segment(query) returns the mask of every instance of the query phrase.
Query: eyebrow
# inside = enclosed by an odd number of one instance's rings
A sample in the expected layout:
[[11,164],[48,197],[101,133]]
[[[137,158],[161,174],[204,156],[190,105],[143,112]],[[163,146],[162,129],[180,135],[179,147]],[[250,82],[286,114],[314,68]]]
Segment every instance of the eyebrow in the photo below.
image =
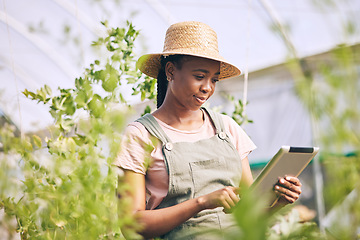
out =
[[[194,72],[199,71],[205,73],[209,73],[209,71],[204,69],[195,69],[191,72]],[[215,75],[220,75],[220,72],[216,72]]]

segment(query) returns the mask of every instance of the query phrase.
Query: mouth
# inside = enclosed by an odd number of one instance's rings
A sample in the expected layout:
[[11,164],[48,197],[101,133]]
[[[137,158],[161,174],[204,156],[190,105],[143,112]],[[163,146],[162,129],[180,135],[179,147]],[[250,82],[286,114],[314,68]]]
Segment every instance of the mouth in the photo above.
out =
[[194,95],[195,98],[197,102],[201,103],[199,104],[204,104],[206,102],[207,98],[208,97],[202,97],[196,96]]

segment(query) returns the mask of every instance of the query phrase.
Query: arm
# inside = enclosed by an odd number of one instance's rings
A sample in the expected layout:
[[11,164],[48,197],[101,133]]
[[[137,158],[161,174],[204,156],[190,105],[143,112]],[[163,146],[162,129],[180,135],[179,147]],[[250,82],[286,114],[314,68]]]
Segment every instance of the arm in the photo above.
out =
[[241,179],[240,186],[244,186],[246,188],[250,187],[254,180],[253,179],[252,173],[250,167],[248,157],[244,157],[246,158],[242,159],[242,175]]
[[139,221],[142,226],[140,234],[146,238],[160,236],[168,232],[177,226],[183,223],[199,212],[205,209],[212,209],[218,207],[224,207],[225,209],[229,209],[234,206],[238,200],[237,193],[237,189],[232,187],[227,187],[203,196],[193,199],[188,200],[184,202],[174,206],[166,208],[153,210],[146,210],[145,177],[144,175],[127,170],[125,170],[125,181],[129,186],[132,191],[127,194],[131,198],[132,210],[135,216]]
[[[274,190],[280,198],[276,205],[275,204],[274,209],[296,201],[301,193],[301,184],[298,178],[291,177],[280,178],[275,187]],[[228,116],[222,115],[225,125],[229,127],[228,131],[234,140],[234,144],[236,148],[239,152],[240,156],[245,153],[247,154],[255,148],[255,146],[250,139],[243,130],[233,119]],[[246,188],[250,187],[254,180],[253,179],[250,168],[248,158],[244,157],[242,160],[242,176],[240,186]]]

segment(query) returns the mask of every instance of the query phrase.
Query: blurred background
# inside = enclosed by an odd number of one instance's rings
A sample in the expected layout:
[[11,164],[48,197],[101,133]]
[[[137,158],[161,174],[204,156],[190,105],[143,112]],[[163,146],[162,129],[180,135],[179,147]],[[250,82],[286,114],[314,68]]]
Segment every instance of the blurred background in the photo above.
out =
[[[131,21],[140,32],[136,47],[137,55],[161,52],[166,29],[172,22],[192,20],[201,21],[213,27],[218,34],[220,52],[227,59],[249,74],[247,90],[247,116],[256,123],[243,126],[259,148],[250,156],[253,162],[260,162],[269,158],[277,151],[280,145],[300,145],[305,146],[313,144],[311,124],[311,120],[294,91],[294,80],[284,64],[292,55],[281,33],[283,29],[286,33],[286,41],[290,42],[298,57],[304,58],[323,59],[330,50],[340,44],[357,45],[360,39],[358,26],[360,13],[360,2],[355,0],[351,1],[317,1],[313,0],[283,1],[241,1],[229,0],[225,1],[115,0],[2,0],[0,7],[0,109],[21,131],[30,132],[46,128],[51,122],[51,117],[45,107],[25,98],[21,93],[25,88],[33,92],[46,84],[54,90],[59,86],[63,88],[72,88],[76,77],[81,76],[83,69],[102,54],[91,47],[91,43],[104,34],[105,29],[100,22],[107,20],[112,27],[123,26],[127,20]],[[244,99],[244,73],[241,77],[219,83],[216,95],[211,102],[211,106],[223,105],[225,112],[231,107],[221,93],[229,93],[240,99]],[[350,35],[346,31],[349,27],[354,28],[355,33]],[[136,103],[140,99],[133,98],[132,102]]]
[[[253,123],[247,123],[242,126],[258,147],[249,157],[251,165],[255,175],[277,151],[281,145],[304,146],[318,146],[322,149],[331,146],[331,140],[323,141],[321,133],[332,125],[331,120],[322,118],[318,110],[313,108],[316,98],[312,99],[304,93],[310,89],[313,93],[322,92],[326,71],[342,72],[335,63],[324,69],[324,63],[337,62],[340,53],[336,51],[346,46],[350,53],[352,62],[356,71],[354,79],[353,98],[347,99],[346,92],[321,101],[327,102],[334,101],[341,103],[339,108],[351,106],[359,113],[359,86],[360,0],[295,0],[291,1],[275,0],[225,0],[221,1],[209,0],[71,0],[0,0],[0,108],[1,122],[11,122],[19,132],[26,134],[43,130],[53,123],[47,107],[25,98],[22,92],[26,89],[34,91],[46,84],[54,90],[58,88],[74,88],[74,78],[81,76],[85,67],[95,60],[102,57],[102,52],[91,47],[92,42],[105,35],[105,30],[100,21],[107,21],[110,27],[124,27],[129,20],[140,33],[135,47],[136,55],[161,52],[166,29],[174,22],[193,20],[204,22],[212,27],[218,35],[220,53],[224,58],[238,66],[243,71],[243,75],[219,83],[215,94],[209,103],[211,107],[217,107],[224,112],[232,112],[235,105],[227,100],[226,93],[234,96],[236,100],[247,102],[244,112]],[[301,201],[310,208],[317,209],[321,219],[325,219],[325,207],[321,195],[325,174],[318,160],[311,164],[302,175],[304,192]],[[352,154],[357,150],[353,143],[343,144],[332,152],[343,154]],[[141,104],[139,98],[130,95],[129,86],[124,86],[124,94],[132,104]],[[332,79],[338,85],[345,84],[344,79]],[[298,59],[295,69],[291,67],[292,59]],[[312,79],[311,84],[306,85],[306,79]],[[353,133],[358,137],[358,126]],[[352,121],[351,126],[359,125]]]

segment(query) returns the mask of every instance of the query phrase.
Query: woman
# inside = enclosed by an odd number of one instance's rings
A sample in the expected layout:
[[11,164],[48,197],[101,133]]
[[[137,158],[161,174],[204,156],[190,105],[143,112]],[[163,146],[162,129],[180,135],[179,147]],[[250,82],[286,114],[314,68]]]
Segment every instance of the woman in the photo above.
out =
[[[174,239],[186,236],[203,228],[214,227],[223,229],[232,225],[231,214],[226,214],[239,200],[239,185],[251,186],[253,180],[247,156],[256,147],[246,134],[230,117],[216,113],[201,107],[214,93],[216,82],[240,74],[240,70],[222,58],[218,52],[216,33],[208,25],[198,22],[182,22],[170,26],[166,34],[163,53],[157,54],[149,54],[141,57],[137,65],[142,72],[158,80],[158,110],[139,119],[127,127],[122,150],[115,163],[124,170],[125,180],[130,186],[133,211],[144,227],[140,233],[144,238],[159,237]],[[274,190],[281,196],[283,203],[292,203],[297,200],[301,191],[301,184],[297,178],[289,177],[280,179]],[[150,153],[145,152],[150,145]],[[151,141],[154,136],[158,142]]]

